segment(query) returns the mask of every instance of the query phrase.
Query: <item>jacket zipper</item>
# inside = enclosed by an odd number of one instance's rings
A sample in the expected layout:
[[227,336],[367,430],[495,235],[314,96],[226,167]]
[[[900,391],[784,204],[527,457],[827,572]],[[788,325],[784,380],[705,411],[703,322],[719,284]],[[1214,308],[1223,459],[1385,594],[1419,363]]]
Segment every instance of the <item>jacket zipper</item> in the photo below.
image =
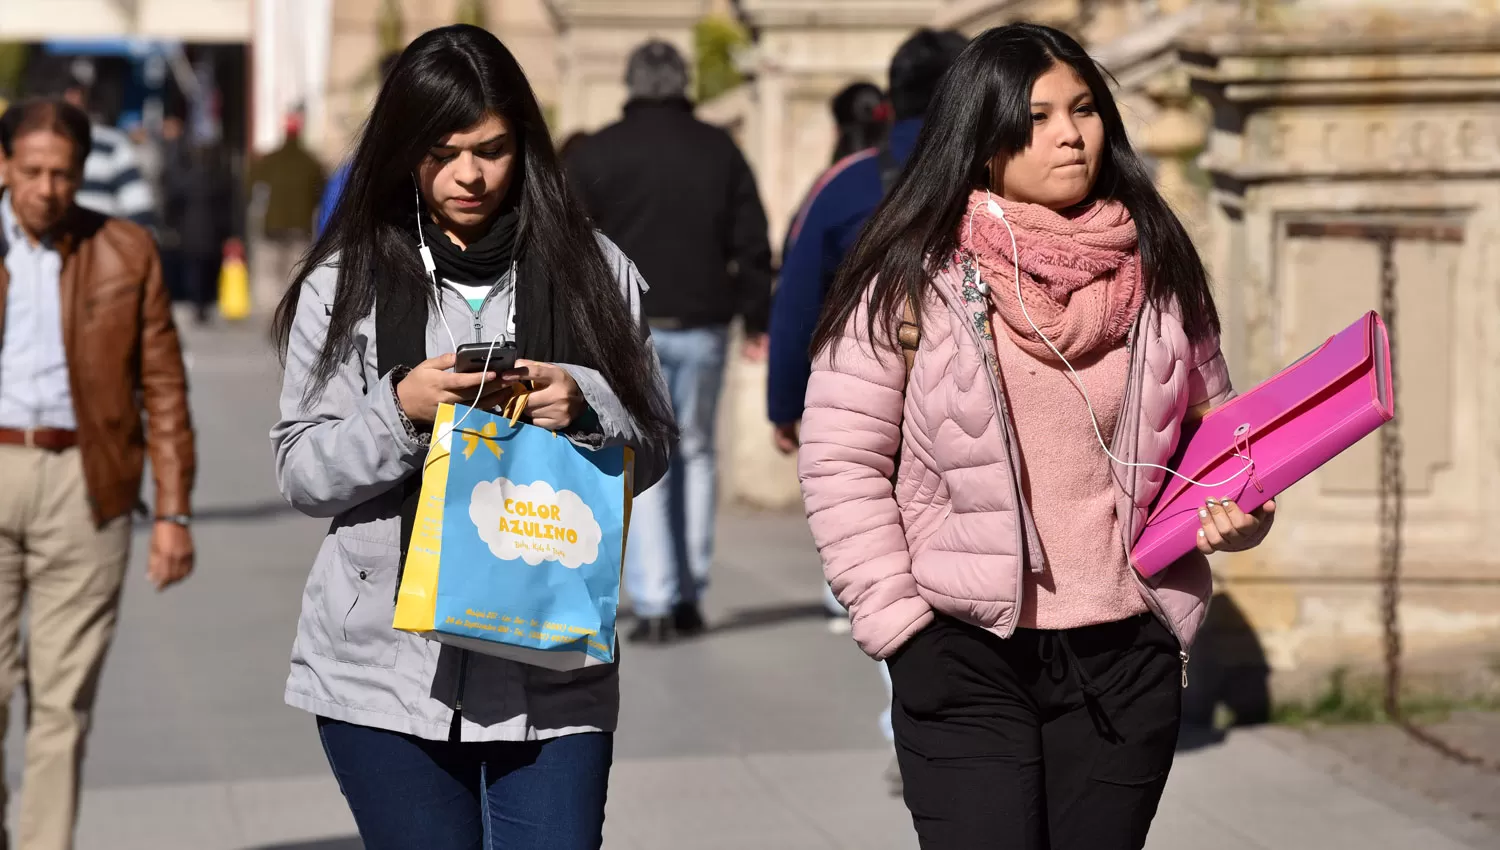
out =
[[454,703],[454,715],[461,716],[463,709],[463,701],[469,657],[469,651],[461,648],[459,660],[459,670]]
[[[972,322],[967,320],[962,310],[955,307],[946,288],[940,285],[934,287],[950,311],[957,314],[979,351],[984,363],[984,368],[1001,423],[1001,434],[1005,445],[1008,463],[1014,468],[1014,456],[1011,451],[1010,422],[1003,394],[999,386],[998,378],[984,349],[982,340]],[[1018,470],[1012,468],[1011,480],[1018,516],[1016,527],[1018,556],[1023,559],[1016,572],[1016,602],[1011,615],[1003,630],[1005,639],[1013,636],[1018,624],[1020,609],[1024,595],[1024,560],[1030,556],[1025,527],[1025,511]]]
[[[469,659],[469,649],[459,649],[459,669],[454,696],[454,707],[453,711],[455,719],[461,720]],[[439,287],[439,300],[438,307],[440,311],[445,310],[445,301],[444,292],[448,291],[459,297],[462,304],[473,312],[473,325],[475,336],[475,341],[482,341],[483,330],[480,313],[472,311],[465,296],[455,288],[446,285]]]
[[[470,654],[468,649],[459,649],[459,671],[454,701],[454,715],[461,717],[463,709],[463,702]],[[474,342],[483,342],[484,332],[482,321],[482,313],[503,280],[503,276],[487,294],[479,309],[474,311],[470,306],[473,317]],[[458,291],[449,287],[461,300],[464,305],[468,307],[468,300]],[[439,310],[443,309],[442,299],[440,294]]]
[[[1144,366],[1144,352],[1140,350],[1138,335],[1144,332],[1139,316],[1132,326],[1128,338],[1128,349],[1131,353],[1130,383],[1127,388],[1127,408],[1119,419],[1123,423],[1137,423],[1137,429],[1128,447],[1120,446],[1120,432],[1117,428],[1111,452],[1133,464],[1138,461],[1139,427],[1141,412],[1141,371]],[[1188,670],[1190,655],[1182,636],[1170,618],[1155,591],[1131,564],[1131,572],[1142,590],[1153,613],[1179,642],[1180,675],[1181,687],[1185,690],[1189,685]],[[1135,539],[1135,515],[1133,495],[1139,474],[1137,467],[1127,467],[1132,498],[1131,511],[1127,514],[1124,541],[1127,553]]]
[[471,314],[474,342],[484,342],[484,330],[482,320],[482,314],[494,293],[495,287],[491,289],[478,309],[473,308],[469,303],[467,297],[453,286],[444,282],[439,288],[439,310],[445,309],[443,293],[450,292],[458,297],[465,308]]

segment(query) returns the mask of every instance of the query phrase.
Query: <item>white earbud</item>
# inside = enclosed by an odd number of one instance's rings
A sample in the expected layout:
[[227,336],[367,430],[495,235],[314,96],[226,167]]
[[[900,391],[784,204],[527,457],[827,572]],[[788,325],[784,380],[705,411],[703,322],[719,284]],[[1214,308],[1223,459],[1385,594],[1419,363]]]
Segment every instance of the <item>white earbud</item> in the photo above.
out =
[[431,250],[425,243],[425,236],[422,226],[422,217],[424,210],[418,184],[415,175],[413,177],[417,208],[417,231],[419,239],[419,253],[425,270],[435,287],[437,286],[435,262]]

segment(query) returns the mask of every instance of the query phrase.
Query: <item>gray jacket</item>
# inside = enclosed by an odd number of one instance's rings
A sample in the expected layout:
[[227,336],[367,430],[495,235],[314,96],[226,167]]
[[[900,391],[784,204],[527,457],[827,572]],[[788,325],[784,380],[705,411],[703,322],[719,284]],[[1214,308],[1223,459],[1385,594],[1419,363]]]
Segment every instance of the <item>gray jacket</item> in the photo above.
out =
[[[309,374],[328,327],[338,269],[329,264],[315,269],[305,282],[290,337],[278,421],[271,433],[280,490],[293,507],[310,516],[333,519],[316,556],[304,594],[285,697],[288,704],[328,718],[440,740],[448,739],[456,704],[461,704],[463,741],[520,741],[615,728],[618,711],[618,665],[602,665],[575,672],[559,672],[459,650],[391,628],[399,568],[400,482],[419,471],[428,447],[407,434],[388,375],[378,374],[374,314],[361,321],[354,336],[354,351],[318,398],[304,404]],[[598,434],[572,436],[580,444],[630,445],[635,451],[637,493],[661,479],[668,461],[666,447],[641,445],[638,428],[597,370],[560,363],[573,376],[598,419]],[[507,326],[513,286],[509,273],[498,282],[477,316],[455,289],[440,287],[442,310],[431,313],[425,337],[429,356],[451,352],[456,342],[489,341]],[[649,345],[649,332],[641,317],[641,295],[647,288],[632,262],[602,235],[599,241]],[[661,383],[660,367],[652,347],[650,367]]]

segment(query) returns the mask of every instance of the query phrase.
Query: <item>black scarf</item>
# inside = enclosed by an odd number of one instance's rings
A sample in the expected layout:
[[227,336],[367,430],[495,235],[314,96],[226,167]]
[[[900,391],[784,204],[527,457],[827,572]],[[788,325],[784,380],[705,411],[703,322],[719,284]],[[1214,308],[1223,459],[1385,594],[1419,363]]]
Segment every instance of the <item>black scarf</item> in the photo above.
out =
[[463,283],[492,282],[498,279],[511,265],[519,222],[519,212],[512,208],[495,217],[486,233],[463,249],[454,244],[431,217],[423,216],[421,225],[426,243],[432,252],[439,278]]
[[[517,280],[513,283],[516,312],[518,357],[540,362],[559,363],[598,368],[580,347],[549,282],[525,250],[515,251],[519,229],[514,218],[508,228],[501,222],[508,214],[502,214],[493,228],[467,251],[460,252],[439,229],[437,238],[426,236],[441,277],[456,280],[498,280],[510,267],[513,255],[518,256]],[[418,299],[378,290],[375,309],[378,371],[383,376],[398,367],[413,367],[427,359],[426,341],[429,308],[435,304],[436,293],[426,293]],[[410,475],[401,485],[401,546],[403,567],[414,524],[421,486],[421,474]],[[447,273],[445,263],[456,270],[459,266],[470,271]],[[445,246],[458,256],[458,267]],[[492,237],[508,229],[509,237],[502,235],[492,241]]]

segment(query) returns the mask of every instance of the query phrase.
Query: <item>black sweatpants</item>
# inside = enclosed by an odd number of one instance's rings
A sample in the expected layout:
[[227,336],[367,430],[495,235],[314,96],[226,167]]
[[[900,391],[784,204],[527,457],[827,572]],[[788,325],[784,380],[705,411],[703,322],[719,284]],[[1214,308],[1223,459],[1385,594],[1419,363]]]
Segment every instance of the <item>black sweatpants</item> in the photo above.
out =
[[906,800],[923,850],[1138,850],[1143,847],[1173,760],[1181,713],[1181,666],[1178,642],[1168,629],[1149,614],[1117,622],[1063,631],[1019,630],[1008,640],[942,615],[889,661],[894,692],[893,723]]

